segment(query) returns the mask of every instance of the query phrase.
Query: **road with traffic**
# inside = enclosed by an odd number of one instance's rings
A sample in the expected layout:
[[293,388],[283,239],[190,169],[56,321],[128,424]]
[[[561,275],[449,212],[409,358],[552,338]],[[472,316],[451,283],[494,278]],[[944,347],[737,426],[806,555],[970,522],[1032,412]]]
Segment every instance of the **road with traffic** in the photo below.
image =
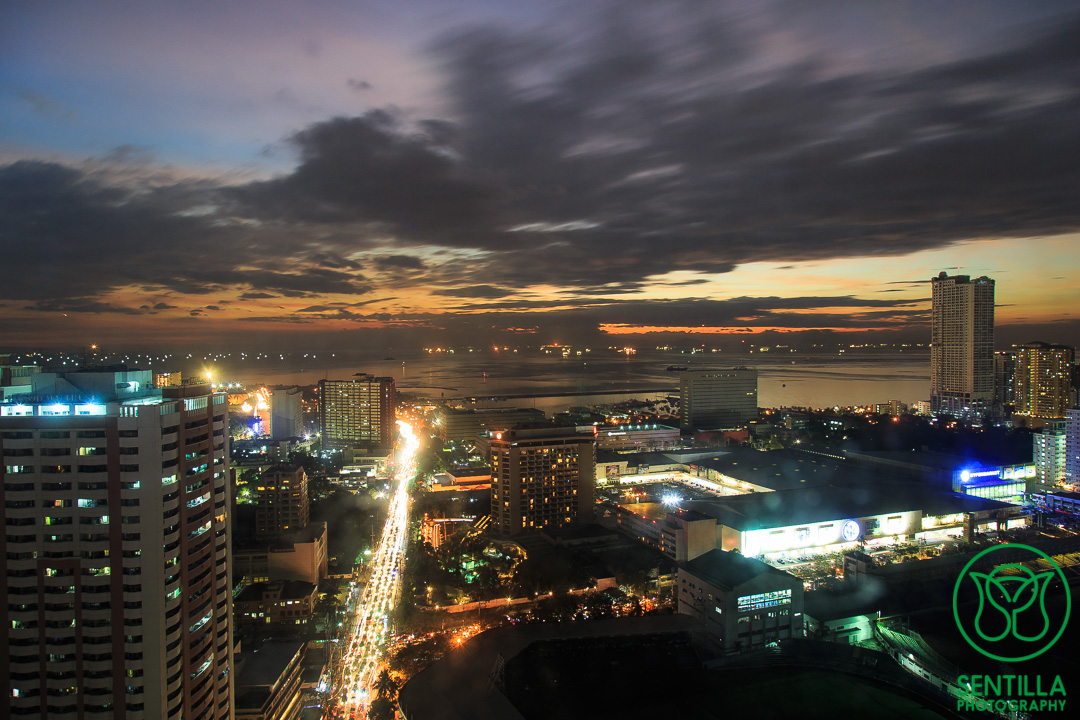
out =
[[327,707],[333,709],[332,716],[357,717],[365,717],[367,708],[374,695],[374,685],[383,661],[383,649],[399,597],[405,550],[408,542],[408,527],[409,487],[417,472],[417,454],[419,443],[411,424],[398,420],[400,438],[392,481],[386,522],[368,569],[368,580],[362,591],[350,594],[346,627],[352,631],[341,642],[347,643],[334,676],[330,702]]

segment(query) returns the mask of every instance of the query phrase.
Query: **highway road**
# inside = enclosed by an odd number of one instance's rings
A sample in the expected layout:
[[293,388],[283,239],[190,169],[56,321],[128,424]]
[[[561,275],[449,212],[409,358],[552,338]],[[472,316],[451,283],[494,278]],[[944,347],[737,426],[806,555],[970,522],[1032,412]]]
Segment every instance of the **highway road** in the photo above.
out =
[[374,695],[374,685],[383,661],[383,648],[389,629],[393,613],[399,598],[404,558],[408,537],[408,488],[416,473],[419,442],[410,424],[399,420],[399,443],[386,521],[381,537],[370,562],[368,580],[363,590],[350,596],[347,611],[350,615],[346,622],[351,631],[347,638],[341,638],[347,645],[334,676],[330,703],[331,717],[363,718]]

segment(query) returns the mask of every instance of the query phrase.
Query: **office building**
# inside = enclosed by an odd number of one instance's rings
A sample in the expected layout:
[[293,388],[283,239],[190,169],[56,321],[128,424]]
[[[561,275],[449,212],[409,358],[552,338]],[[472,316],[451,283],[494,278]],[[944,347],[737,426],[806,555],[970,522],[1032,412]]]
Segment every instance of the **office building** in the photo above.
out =
[[358,374],[355,378],[348,380],[323,380],[319,382],[319,409],[323,449],[333,449],[389,447],[393,444],[396,416],[396,403],[394,378]]
[[243,577],[249,582],[269,582],[277,580],[297,580],[317,584],[328,576],[327,522],[316,522],[299,531],[278,536],[260,544],[249,544],[234,548],[232,559],[232,573],[237,582]]
[[1064,481],[1072,485],[1080,485],[1080,409],[1068,409],[1066,413],[1065,446],[1065,462]]
[[992,410],[994,387],[994,280],[984,276],[973,280],[967,275],[948,276],[943,272],[932,280],[931,396],[932,411],[962,417],[977,417]]
[[444,407],[435,412],[435,425],[440,437],[444,442],[451,441],[474,440],[478,434],[490,430],[506,430],[525,423],[543,423],[546,417],[543,411],[535,408],[497,408],[457,409]]
[[489,438],[492,473],[491,486],[491,519],[493,531],[496,535],[511,536],[527,532],[554,529],[592,522],[595,478],[595,436],[593,427],[575,428],[544,427],[532,429],[519,428],[497,433]]
[[204,384],[154,390],[150,371],[116,368],[102,371],[36,374],[31,391],[0,405],[0,445],[5,533],[0,540],[6,562],[0,596],[0,679],[0,717],[46,717],[60,720],[120,716],[130,719],[231,718],[233,698],[228,447],[227,397]]
[[1053,485],[1065,479],[1066,445],[1066,421],[1059,420],[1047,420],[1041,431],[1032,435],[1033,449],[1033,459],[1036,469],[1036,477],[1041,484],[1048,485]]
[[709,429],[742,425],[757,417],[758,374],[756,369],[742,367],[731,369],[699,369],[680,371],[680,426],[684,429]]
[[301,530],[306,527],[310,519],[310,508],[308,492],[308,480],[303,468],[298,465],[280,464],[269,468],[262,473],[257,484],[256,536],[261,538]]
[[1037,428],[1043,426],[1047,420],[1064,418],[1070,403],[1071,379],[1074,351],[1072,347],[1035,342],[1020,346],[1017,353],[1015,381],[1016,397],[1013,424]]
[[707,643],[726,652],[735,652],[762,648],[770,643],[804,636],[803,615],[803,580],[760,561],[732,551],[712,550],[678,567],[678,612],[703,622]]
[[301,389],[297,387],[273,389],[270,396],[270,415],[269,434],[272,440],[280,441],[305,435],[304,428]]

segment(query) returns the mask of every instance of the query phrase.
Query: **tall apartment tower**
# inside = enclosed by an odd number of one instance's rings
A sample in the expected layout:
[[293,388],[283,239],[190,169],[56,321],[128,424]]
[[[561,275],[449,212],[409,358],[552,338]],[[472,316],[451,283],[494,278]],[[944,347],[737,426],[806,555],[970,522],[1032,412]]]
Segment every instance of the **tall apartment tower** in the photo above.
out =
[[1036,468],[1036,477],[1041,484],[1048,485],[1053,485],[1065,478],[1066,442],[1066,423],[1064,419],[1050,419],[1045,421],[1040,432],[1032,434],[1033,450],[1033,458]]
[[1074,485],[1080,485],[1080,409],[1070,409],[1066,411],[1065,436],[1065,465],[1064,480],[1068,483]]
[[1074,351],[1073,347],[1037,342],[1023,344],[1018,350],[1016,368],[1016,399],[1013,423],[1033,427],[1041,427],[1048,420],[1063,418],[1070,405],[1071,379]]
[[931,411],[960,416],[978,416],[992,409],[994,390],[994,280],[984,276],[973,280],[964,275],[948,276],[943,272],[932,280],[931,397]]
[[275,389],[271,392],[270,401],[270,425],[269,432],[271,440],[278,441],[300,436],[304,434],[304,429],[302,405],[302,390],[297,387]]
[[305,471],[298,465],[281,464],[270,467],[262,473],[258,483],[258,504],[256,510],[256,536],[260,538],[303,530],[310,522],[310,510],[308,490],[308,481]]
[[319,408],[323,447],[331,449],[389,447],[393,443],[396,416],[395,403],[395,386],[393,378],[362,375],[350,380],[323,380],[319,382]]
[[693,369],[680,372],[680,426],[684,429],[708,429],[734,426],[754,420],[757,416],[758,373],[756,369],[741,367],[732,369]]
[[5,534],[0,537],[5,577],[0,589],[0,684],[0,717],[80,720],[84,718],[177,719],[231,719],[233,694],[229,509],[230,500],[227,398],[204,384],[153,390],[151,372],[117,368],[105,371],[38,374],[31,391],[0,404],[0,446]]
[[519,428],[495,433],[490,442],[490,454],[492,466],[491,517],[494,532],[505,537],[538,530],[550,530],[593,522],[595,471],[595,428],[565,428],[551,427],[528,429]]

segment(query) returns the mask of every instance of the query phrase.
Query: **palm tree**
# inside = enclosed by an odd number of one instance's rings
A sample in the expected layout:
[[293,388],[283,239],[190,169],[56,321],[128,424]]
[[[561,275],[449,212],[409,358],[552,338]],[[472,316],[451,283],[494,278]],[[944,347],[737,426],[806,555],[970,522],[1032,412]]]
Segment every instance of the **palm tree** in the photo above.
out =
[[391,703],[396,702],[398,690],[397,682],[392,678],[387,670],[383,669],[378,676],[375,683],[374,688],[378,696],[386,699]]

